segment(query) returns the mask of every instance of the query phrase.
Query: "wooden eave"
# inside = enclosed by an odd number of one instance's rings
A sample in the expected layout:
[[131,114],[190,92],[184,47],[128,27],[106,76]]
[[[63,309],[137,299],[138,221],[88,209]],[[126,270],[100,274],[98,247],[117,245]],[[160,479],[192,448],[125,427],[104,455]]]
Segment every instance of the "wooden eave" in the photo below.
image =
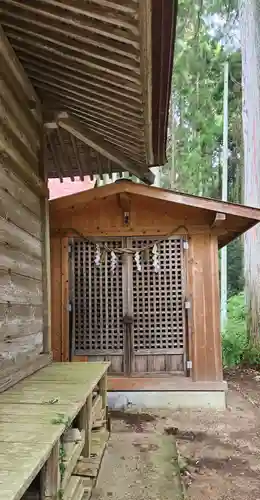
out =
[[[156,202],[163,202],[168,204],[172,204],[173,213],[181,207],[188,207],[193,210],[194,217],[197,217],[199,225],[202,211],[207,217],[208,225],[211,230],[217,233],[219,244],[219,248],[221,248],[260,222],[260,209],[230,203],[207,198],[194,196],[154,187],[138,184],[128,181],[119,181],[105,186],[92,189],[50,201],[50,215],[63,211],[79,211],[88,205],[97,200],[101,201],[106,198],[125,193],[131,196],[136,196],[150,198]],[[218,214],[223,214],[226,216],[220,218],[220,223],[214,227]],[[187,219],[187,226],[189,221]]]
[[149,166],[163,164],[165,160],[168,109],[176,19],[177,1],[169,0],[89,0],[62,0],[2,0],[0,7],[0,22],[6,35],[42,102],[45,122],[45,160],[47,164],[49,177],[70,177],[108,173],[124,171],[120,162],[114,161],[115,155],[105,155],[85,142],[80,141],[72,132],[56,126],[60,113],[66,113],[84,127],[84,134],[92,133],[108,142],[114,150],[126,159],[126,168],[135,169],[145,181]]

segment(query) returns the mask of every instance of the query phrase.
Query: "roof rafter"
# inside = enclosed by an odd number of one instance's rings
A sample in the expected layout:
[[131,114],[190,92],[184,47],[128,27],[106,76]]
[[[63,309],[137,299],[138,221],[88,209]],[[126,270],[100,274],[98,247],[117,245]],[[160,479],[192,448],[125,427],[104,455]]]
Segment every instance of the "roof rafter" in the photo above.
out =
[[79,140],[88,145],[105,157],[117,164],[124,170],[126,170],[141,179],[148,184],[152,184],[154,181],[154,174],[148,169],[141,168],[126,158],[120,151],[115,148],[98,134],[90,130],[72,117],[64,118],[57,117],[57,122],[60,127],[66,130],[79,139]]

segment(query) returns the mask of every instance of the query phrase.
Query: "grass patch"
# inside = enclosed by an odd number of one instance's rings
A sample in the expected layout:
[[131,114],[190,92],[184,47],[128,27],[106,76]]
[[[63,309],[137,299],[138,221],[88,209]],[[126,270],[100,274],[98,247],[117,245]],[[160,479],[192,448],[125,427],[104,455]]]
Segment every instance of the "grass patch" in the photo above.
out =
[[227,317],[227,321],[225,329],[222,335],[222,349],[223,363],[224,367],[231,368],[238,366],[245,366],[260,367],[260,343],[252,342],[249,337],[247,330],[247,314],[244,294],[240,292],[240,294],[233,296],[228,300]]

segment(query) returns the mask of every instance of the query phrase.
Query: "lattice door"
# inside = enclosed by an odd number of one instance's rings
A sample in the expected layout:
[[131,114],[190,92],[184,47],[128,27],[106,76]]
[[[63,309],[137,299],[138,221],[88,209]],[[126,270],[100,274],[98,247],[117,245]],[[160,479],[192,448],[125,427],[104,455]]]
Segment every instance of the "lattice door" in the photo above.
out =
[[[133,313],[133,373],[170,372],[183,371],[184,367],[185,342],[184,287],[184,265],[182,240],[178,238],[173,238],[158,244],[160,269],[158,273],[154,272],[151,252],[145,253],[142,263],[142,270],[138,272],[137,265],[133,262],[133,301],[132,305]],[[132,247],[138,249],[154,242],[153,240],[133,239]]]
[[[120,257],[117,270],[114,275],[111,271],[111,258],[110,253],[105,252],[103,261],[99,267],[94,264],[95,254],[95,246],[85,240],[75,239],[72,242],[71,262],[72,276],[72,311],[73,319],[72,348],[74,355],[87,355],[90,360],[109,360],[112,364],[112,371],[119,373],[123,372],[124,338],[123,311],[123,282],[122,261]],[[122,239],[112,241],[106,240],[105,242],[111,249],[122,247]]]

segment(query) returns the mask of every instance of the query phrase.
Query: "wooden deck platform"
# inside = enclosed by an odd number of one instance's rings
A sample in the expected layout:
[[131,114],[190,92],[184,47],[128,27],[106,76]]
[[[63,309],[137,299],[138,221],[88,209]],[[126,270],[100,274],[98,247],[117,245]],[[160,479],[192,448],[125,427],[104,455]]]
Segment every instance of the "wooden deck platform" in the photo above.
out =
[[[23,499],[38,500],[58,498],[77,500],[89,498],[92,483],[97,474],[108,434],[105,424],[106,420],[107,399],[106,388],[108,363],[56,363],[44,368],[6,392],[0,395],[0,500],[18,500]],[[98,431],[93,430],[98,421],[104,425],[97,425]],[[82,474],[78,473],[80,463]]]

